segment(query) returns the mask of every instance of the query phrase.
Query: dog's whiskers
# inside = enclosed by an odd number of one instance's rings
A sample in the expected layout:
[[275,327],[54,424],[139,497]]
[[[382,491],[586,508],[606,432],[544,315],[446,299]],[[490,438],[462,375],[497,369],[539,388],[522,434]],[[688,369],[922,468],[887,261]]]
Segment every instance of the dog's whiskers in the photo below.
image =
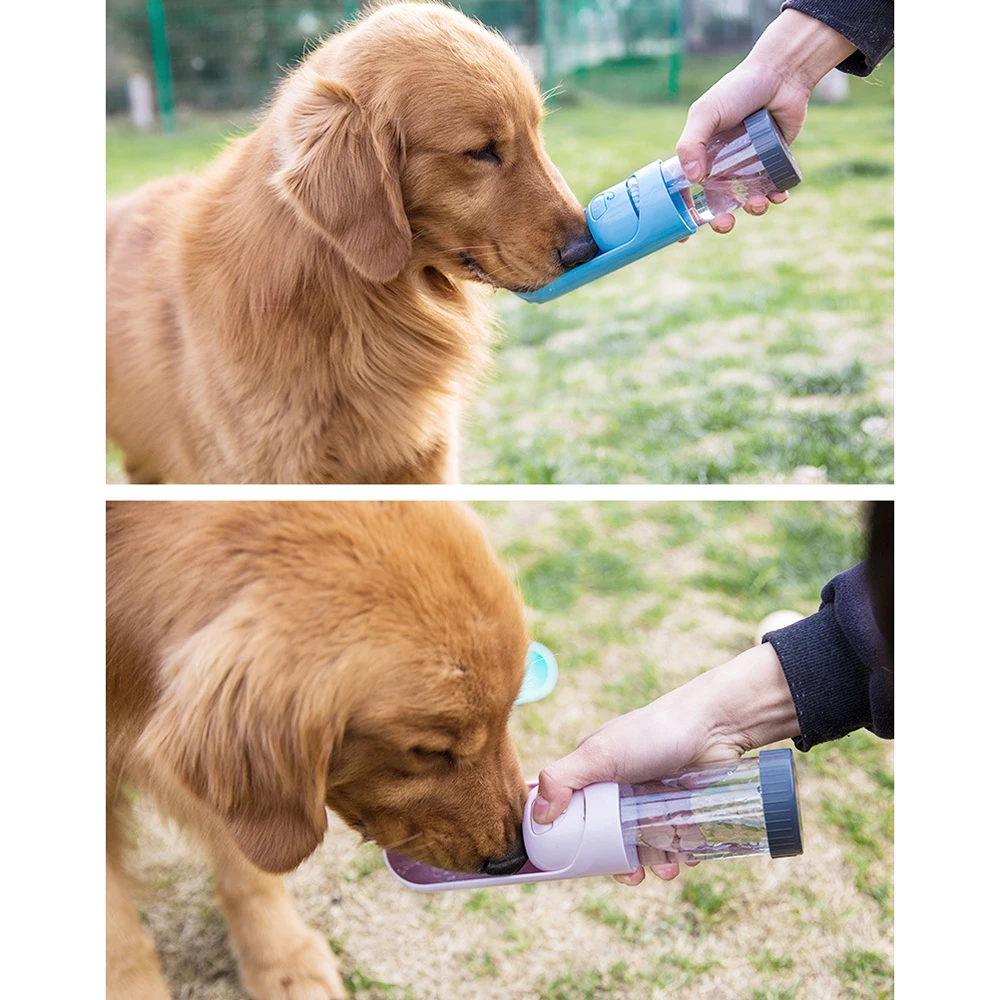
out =
[[490,245],[462,246],[429,251],[420,255],[432,258],[438,258],[452,255],[453,254],[468,253],[472,251],[484,249],[491,249]]
[[423,836],[422,832],[418,832],[389,844],[382,845],[384,850],[394,850]]

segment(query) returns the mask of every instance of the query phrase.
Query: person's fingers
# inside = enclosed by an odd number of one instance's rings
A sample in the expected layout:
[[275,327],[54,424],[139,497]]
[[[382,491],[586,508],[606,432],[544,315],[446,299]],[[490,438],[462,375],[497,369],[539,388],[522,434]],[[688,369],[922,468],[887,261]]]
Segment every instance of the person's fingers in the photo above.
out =
[[706,143],[719,130],[720,118],[720,107],[710,90],[690,106],[684,129],[676,147],[676,152],[685,175],[692,183],[696,183],[704,177],[707,167]]
[[733,215],[727,213],[717,217],[710,222],[710,226],[716,233],[725,234],[729,232],[734,228],[736,220]]
[[640,867],[631,873],[613,876],[614,880],[624,885],[631,886],[637,886],[642,882],[645,876],[645,872],[644,868]]
[[604,740],[592,736],[582,743],[576,750],[542,770],[539,775],[537,796],[531,814],[537,823],[550,823],[566,809],[574,791],[596,782],[616,779],[615,763],[604,748]]
[[773,204],[781,204],[788,200],[788,192],[771,191],[767,196],[769,201]]
[[744,205],[744,211],[753,216],[761,216],[766,213],[769,203],[765,195],[753,195],[748,199]]
[[679,875],[679,865],[675,862],[671,863],[650,865],[650,871],[661,879],[667,881],[674,879]]
[[532,818],[539,823],[549,823],[564,812],[568,805],[575,789],[565,783],[560,779],[552,776],[546,769],[539,774],[538,791],[532,809]]
[[701,862],[696,860],[697,861],[685,861],[684,864],[688,867],[694,867],[698,866]]

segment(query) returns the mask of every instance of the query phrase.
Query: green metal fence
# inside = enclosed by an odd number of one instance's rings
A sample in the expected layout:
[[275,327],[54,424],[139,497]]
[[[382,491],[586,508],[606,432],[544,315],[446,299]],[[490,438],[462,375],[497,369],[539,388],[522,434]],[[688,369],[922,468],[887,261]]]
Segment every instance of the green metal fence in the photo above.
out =
[[[126,110],[126,79],[133,73],[144,73],[154,81],[162,129],[173,128],[175,108],[213,110],[257,107],[265,100],[283,68],[295,64],[316,40],[337,29],[359,10],[355,0],[144,0],[107,0],[107,111],[114,113]],[[685,51],[714,46],[748,49],[754,35],[776,12],[780,0],[452,0],[453,5],[501,32],[519,49],[544,87],[573,92],[597,88],[589,72],[595,67],[617,68],[627,77],[629,66],[647,59],[662,60],[666,68],[666,89],[657,88],[657,98],[678,99]]]

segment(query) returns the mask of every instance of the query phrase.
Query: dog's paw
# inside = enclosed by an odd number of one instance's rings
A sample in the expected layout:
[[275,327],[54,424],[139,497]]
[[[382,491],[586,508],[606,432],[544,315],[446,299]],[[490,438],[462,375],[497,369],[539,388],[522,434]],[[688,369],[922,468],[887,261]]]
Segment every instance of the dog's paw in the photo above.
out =
[[130,954],[115,947],[117,942],[109,946],[107,962],[106,1000],[170,1000],[170,994],[160,972],[158,961],[152,947],[145,948],[146,941],[138,940],[135,954]]
[[274,963],[255,962],[252,958],[241,963],[241,973],[244,986],[253,1000],[346,1000],[348,995],[339,972],[339,964],[325,939],[317,932],[303,929],[302,937]]

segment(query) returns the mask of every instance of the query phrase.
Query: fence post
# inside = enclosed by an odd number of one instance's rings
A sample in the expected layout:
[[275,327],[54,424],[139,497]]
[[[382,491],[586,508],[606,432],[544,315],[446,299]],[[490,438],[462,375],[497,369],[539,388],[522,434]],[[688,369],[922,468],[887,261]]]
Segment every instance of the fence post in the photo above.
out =
[[147,0],[147,9],[150,26],[150,35],[156,82],[156,87],[161,129],[166,132],[172,132],[176,130],[174,99],[169,50],[167,41],[166,20],[162,0]]
[[555,48],[557,41],[554,21],[557,11],[558,0],[538,0],[540,36],[543,53],[543,89],[548,92],[555,84],[556,73],[555,56]]
[[683,0],[670,0],[669,7],[669,29],[671,44],[668,66],[668,95],[671,102],[676,101],[679,96],[684,44],[683,5]]

